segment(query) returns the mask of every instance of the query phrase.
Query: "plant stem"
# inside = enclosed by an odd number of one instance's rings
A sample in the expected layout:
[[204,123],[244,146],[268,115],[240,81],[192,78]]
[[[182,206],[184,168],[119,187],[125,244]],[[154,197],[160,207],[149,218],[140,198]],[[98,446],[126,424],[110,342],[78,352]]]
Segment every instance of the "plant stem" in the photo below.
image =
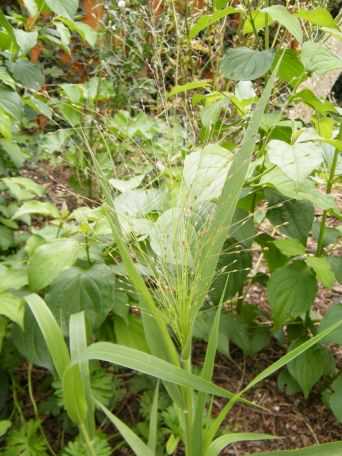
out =
[[37,404],[35,400],[33,392],[32,379],[32,363],[28,363],[28,390],[29,396],[32,406],[35,418],[39,424],[39,428],[42,436],[46,444],[49,451],[52,455],[56,456],[55,452],[51,446],[47,438],[42,425],[38,410]]
[[80,430],[84,440],[87,450],[89,456],[97,456],[91,440],[90,439],[88,433],[84,424],[81,424],[80,426]]
[[[324,236],[328,211],[324,209],[322,216],[317,244],[316,256],[321,256],[323,252],[324,244]],[[326,190],[326,194],[330,194],[332,190],[339,154],[339,150],[335,149],[330,169]],[[337,137],[338,141],[342,138],[342,125],[341,125],[339,133]]]

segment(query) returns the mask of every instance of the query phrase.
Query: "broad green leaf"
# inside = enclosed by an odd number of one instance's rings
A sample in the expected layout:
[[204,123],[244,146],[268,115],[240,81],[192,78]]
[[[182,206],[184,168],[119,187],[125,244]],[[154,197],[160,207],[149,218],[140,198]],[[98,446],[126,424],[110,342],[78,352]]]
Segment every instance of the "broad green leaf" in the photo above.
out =
[[[312,446],[301,449],[279,451],[275,451],[265,452],[258,453],[258,456],[340,456],[342,451],[342,442],[334,442],[332,443]],[[248,456],[253,456],[249,454]]]
[[301,242],[300,242],[296,239],[282,239],[274,241],[274,244],[281,252],[282,253],[287,256],[300,256],[305,254],[305,248]]
[[[16,51],[18,49],[18,45],[16,41],[15,32],[14,34],[14,29],[7,19],[1,9],[0,11],[0,25],[6,30],[8,38],[9,38],[9,45],[8,47],[12,46],[12,50]],[[4,47],[7,48],[7,47],[8,46]]]
[[3,268],[0,268],[0,290],[6,290],[11,289],[16,290],[21,288],[27,285],[28,281],[26,268],[17,269],[6,267]]
[[18,29],[14,29],[14,33],[16,38],[16,41],[20,48],[23,54],[25,55],[29,52],[30,52],[33,47],[36,46],[38,38],[38,31],[28,32]]
[[66,18],[73,18],[76,14],[77,10],[79,6],[79,0],[45,0],[46,4],[49,8],[52,11],[57,15],[62,16]]
[[2,87],[4,88],[0,88],[0,107],[9,115],[16,120],[20,120],[22,116],[23,112],[23,108],[20,96],[15,92],[7,88]]
[[2,82],[6,85],[13,89],[15,89],[15,82],[14,80],[4,67],[0,67],[0,81]]
[[262,176],[259,183],[266,185],[270,185],[279,191],[282,195],[295,200],[303,201],[308,201],[314,204],[315,207],[323,209],[336,209],[336,203],[333,196],[325,194],[318,190],[312,180],[307,179],[302,182],[295,182],[287,176],[279,169],[275,168]]
[[53,282],[61,272],[74,264],[78,256],[80,247],[78,242],[73,239],[59,239],[39,246],[34,252],[28,263],[28,276],[30,289],[34,291],[42,289]]
[[[327,259],[329,263],[332,270],[333,271],[337,281],[340,283],[342,283],[342,257],[340,256],[333,256],[329,255],[329,256]],[[1,284],[1,280],[0,278],[0,282]]]
[[147,344],[141,319],[136,316],[132,315],[128,315],[126,320],[120,318],[116,318],[114,322],[114,327],[115,331],[116,341],[119,345],[123,345],[129,347],[148,353],[149,349]]
[[147,190],[137,189],[125,192],[121,194],[114,199],[114,206],[118,214],[137,218],[146,216],[148,214],[154,211],[159,211],[163,209],[166,199],[166,194],[162,190],[156,189],[149,189]]
[[24,163],[27,160],[28,156],[26,153],[24,153],[20,147],[12,141],[4,140],[0,140],[0,146],[5,152],[8,156],[13,164],[18,168],[20,168]]
[[145,174],[135,176],[131,178],[126,180],[118,179],[113,178],[109,180],[110,184],[116,189],[123,193],[128,191],[135,190],[142,182],[144,180]]
[[291,375],[300,386],[304,394],[304,397],[307,398],[313,386],[325,375],[329,375],[333,371],[335,366],[334,359],[331,353],[323,347],[319,345],[314,346],[288,364],[287,367]]
[[41,196],[45,193],[45,188],[28,178],[20,177],[11,177],[9,178],[3,178],[2,180],[5,184],[10,192],[13,196],[15,198],[20,201],[30,199]]
[[10,248],[15,246],[15,241],[14,234],[13,230],[7,227],[0,224],[0,249],[5,251],[9,249]]
[[232,48],[227,51],[220,64],[220,71],[226,79],[231,79],[236,81],[247,80],[254,80],[261,77],[270,70],[274,58],[274,54],[272,50],[259,51],[244,47]]
[[[305,73],[304,66],[300,59],[298,55],[294,50],[290,49],[286,49],[284,56],[279,67],[278,74],[279,79],[283,81],[287,82],[292,86],[296,86],[299,80],[304,77]],[[276,55],[275,62],[276,63],[279,57],[282,55],[281,50],[279,50]]]
[[37,90],[44,84],[45,80],[44,75],[39,65],[23,60],[20,60],[16,62],[9,65],[9,68],[15,80],[21,84],[26,88],[30,89]]
[[311,230],[315,215],[314,207],[312,203],[305,201],[299,201],[286,198],[272,190],[267,190],[265,193],[265,197],[269,204],[266,216],[270,221],[280,232],[301,242],[301,244],[305,245],[309,234]]
[[288,177],[296,182],[301,182],[313,172],[313,171],[319,167],[323,160],[322,151],[320,146],[312,142],[298,143],[290,145],[285,142],[277,140],[272,140],[268,145],[268,157],[272,164],[276,164]]
[[87,24],[82,22],[74,21],[65,17],[61,18],[59,18],[70,30],[74,32],[79,34],[81,38],[85,41],[92,47],[94,47],[96,43],[97,39],[98,36],[96,31],[88,25]]
[[317,278],[325,287],[330,288],[332,287],[336,280],[335,275],[329,263],[328,259],[324,257],[320,257],[308,256],[305,261],[309,267],[310,267],[315,271]]
[[296,15],[301,18],[313,24],[318,26],[338,29],[338,26],[335,20],[327,9],[322,7],[318,7],[314,9],[302,9],[297,12]]
[[89,360],[96,360],[108,362],[137,371],[167,382],[173,383],[177,385],[190,387],[196,390],[210,394],[228,398],[232,397],[233,393],[214,384],[204,379],[186,371],[152,355],[127,347],[106,342],[98,342],[89,346],[79,357],[78,362]]
[[179,94],[188,92],[188,91],[202,88],[206,88],[210,87],[210,80],[196,80],[182,85],[178,85],[172,88],[170,92],[167,95],[167,97],[171,97]]
[[0,423],[0,438],[4,436],[10,428],[12,426],[12,422],[9,420],[1,420]]
[[154,451],[149,448],[141,439],[138,435],[133,432],[126,424],[114,415],[103,405],[100,402],[96,401],[96,406],[102,411],[118,430],[121,435],[130,448],[132,449],[135,455],[140,456],[153,456],[155,455]]
[[324,74],[330,71],[335,70],[342,69],[342,58],[336,56],[327,48],[319,44],[312,41],[306,41],[303,45],[301,55],[301,59],[304,65],[305,69],[309,72],[316,73],[320,75]]
[[[244,34],[247,34],[254,33],[254,28],[257,32],[261,30],[266,27],[267,24],[271,24],[272,20],[268,14],[260,10],[256,10],[251,12],[252,19],[248,16],[245,21],[243,25],[243,29],[242,30]],[[253,28],[252,20],[253,20],[254,26]]]
[[62,22],[56,21],[55,26],[56,24],[56,29],[60,37],[62,46],[67,50],[69,50],[69,46],[71,39],[71,34],[69,30]]
[[219,197],[222,191],[231,163],[233,156],[231,152],[217,144],[210,144],[198,151],[193,152],[186,156],[184,163],[183,174],[184,182],[191,196],[194,200],[207,201],[213,200]]
[[323,396],[327,401],[330,408],[339,422],[342,423],[342,375],[340,374],[333,382],[330,386],[327,392],[325,392]]
[[49,217],[58,218],[59,216],[59,212],[57,208],[52,203],[48,202],[34,201],[27,201],[23,203],[23,205],[19,207],[13,216],[14,221],[15,220],[27,215],[40,215]]
[[64,373],[70,362],[70,357],[63,335],[52,314],[48,307],[42,298],[41,298],[36,294],[32,294],[25,297],[25,299],[31,310],[38,324],[47,346],[55,367],[61,381],[63,378]]
[[313,109],[317,112],[321,114],[332,113],[336,113],[336,106],[332,103],[327,100],[321,99],[313,92],[309,89],[303,89],[295,94],[291,99],[291,101],[302,101]]
[[93,265],[84,267],[74,266],[65,270],[58,277],[51,285],[46,295],[46,301],[57,320],[64,333],[68,333],[69,320],[72,315],[84,310],[88,321],[93,329],[97,329],[103,322],[111,310],[115,310],[115,299],[116,283],[114,274],[112,268],[104,264],[95,264]]
[[223,18],[231,14],[235,14],[240,12],[240,10],[233,7],[229,7],[224,9],[219,10],[210,15],[202,15],[191,28],[189,35],[191,39],[195,38],[200,32],[206,29],[213,24],[219,21]]
[[272,308],[272,316],[274,324],[278,328],[285,324],[289,321],[303,315],[309,311],[316,295],[317,285],[314,274],[311,271],[301,260],[291,264],[275,270],[268,281],[267,292],[268,299]]
[[49,105],[47,103],[37,96],[31,95],[33,96],[29,97],[23,99],[24,103],[36,112],[40,114],[42,114],[46,117],[51,120],[52,118],[53,112]]
[[82,84],[75,84],[65,83],[60,85],[60,87],[64,93],[67,98],[69,98],[70,101],[75,104],[79,104],[84,96],[84,92]]
[[[342,319],[342,303],[339,303],[332,306],[328,311],[321,322],[319,329],[319,333],[325,330],[329,327],[335,322]],[[342,332],[340,328],[329,335],[329,336],[323,339],[322,343],[333,343],[337,344],[342,345]]]
[[268,440],[276,439],[277,437],[268,434],[248,433],[233,433],[231,434],[226,434],[219,437],[211,443],[209,447],[205,453],[205,456],[218,456],[223,449],[228,446],[234,443],[247,441]]
[[4,291],[0,291],[0,315],[6,316],[8,318],[12,321],[16,323],[21,327],[23,327],[23,322],[24,318],[25,308],[24,302],[22,298],[18,297],[13,294],[9,292]]
[[282,5],[274,5],[263,9],[262,11],[267,13],[275,21],[276,21],[284,27],[296,38],[299,43],[302,43],[303,39],[303,34],[300,23],[296,17],[289,12],[287,8]]

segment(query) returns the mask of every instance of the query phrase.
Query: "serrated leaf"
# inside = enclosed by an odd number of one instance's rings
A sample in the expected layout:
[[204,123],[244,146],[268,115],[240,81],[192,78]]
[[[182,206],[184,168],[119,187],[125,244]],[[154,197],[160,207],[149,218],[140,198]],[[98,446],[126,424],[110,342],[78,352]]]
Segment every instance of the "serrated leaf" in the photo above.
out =
[[302,244],[306,246],[307,238],[311,230],[314,219],[314,207],[311,202],[293,200],[284,197],[275,191],[267,190],[265,193],[265,197],[269,204],[269,208],[266,215],[273,225],[282,233],[288,236],[299,240]]
[[60,239],[47,243],[37,247],[29,261],[28,266],[28,276],[30,289],[34,291],[42,289],[53,282],[61,272],[74,264],[78,256],[80,247],[78,242],[73,239]]
[[308,266],[312,268],[315,271],[317,278],[325,287],[330,288],[332,287],[336,280],[334,272],[331,268],[327,258],[323,257],[318,257],[310,256],[305,259]]
[[270,70],[274,59],[274,54],[272,50],[267,50],[259,51],[244,47],[232,48],[227,51],[220,64],[220,70],[225,78],[237,81],[246,80],[254,80],[262,76]]
[[322,346],[317,345],[304,353],[288,364],[287,368],[292,376],[300,386],[304,394],[305,398],[307,398],[313,386],[319,381],[322,376],[330,374],[335,367],[334,359],[331,353]]
[[52,283],[46,296],[46,301],[54,315],[64,334],[68,333],[69,322],[71,315],[84,310],[88,321],[93,328],[97,328],[102,324],[109,312],[115,309],[116,295],[116,286],[115,277],[112,268],[104,264],[96,264],[83,268],[76,266],[67,269]]
[[[332,306],[328,311],[322,320],[319,327],[319,333],[326,329],[332,324],[342,318],[342,303],[339,303]],[[322,340],[323,343],[334,343],[342,345],[342,333],[341,329],[338,329]]]
[[317,287],[317,283],[314,275],[304,262],[300,261],[277,269],[273,272],[268,282],[267,291],[268,299],[272,308],[272,316],[274,324],[278,328],[285,324],[289,321],[303,315],[309,311],[316,295]]

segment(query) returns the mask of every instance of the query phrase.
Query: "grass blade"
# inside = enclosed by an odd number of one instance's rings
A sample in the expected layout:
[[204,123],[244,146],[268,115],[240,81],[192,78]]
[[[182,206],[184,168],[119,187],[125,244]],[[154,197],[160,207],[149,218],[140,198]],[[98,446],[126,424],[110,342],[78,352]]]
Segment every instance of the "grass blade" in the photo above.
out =
[[138,456],[155,456],[155,453],[129,428],[126,424],[113,414],[109,411],[110,410],[98,401],[94,400],[96,405],[107,417],[118,430],[122,436],[134,453]]
[[70,358],[67,346],[65,342],[63,334],[49,308],[43,299],[36,294],[31,294],[31,295],[24,297],[29,306],[40,328],[46,343],[55,368],[59,378],[61,381],[63,378],[64,372],[70,363]]
[[229,434],[226,434],[219,437],[212,442],[205,454],[205,456],[216,456],[227,446],[234,443],[245,441],[267,440],[271,440],[276,438],[278,438],[268,434],[250,433],[233,433]]
[[[80,311],[79,313],[71,315],[69,328],[70,340],[70,345],[71,361],[76,360],[87,347],[87,339],[85,313]],[[82,385],[84,385],[83,392],[87,404],[86,429],[91,440],[94,437],[95,433],[95,415],[94,417],[95,409],[91,392],[91,384],[89,362],[86,361],[79,364],[80,378]],[[67,385],[65,382],[64,388],[65,392],[67,389]],[[64,376],[64,380],[66,383],[66,379]]]
[[208,229],[207,240],[203,245],[201,259],[193,286],[195,301],[200,308],[206,297],[214,277],[219,257],[223,247],[224,242],[228,236],[232,221],[240,195],[248,170],[256,144],[258,132],[262,118],[271,95],[279,65],[282,59],[280,58],[278,63],[268,81],[247,128],[240,150],[235,155],[224,185],[222,193],[218,201],[215,212]]
[[325,337],[342,325],[342,320],[339,321],[328,328],[297,347],[282,357],[255,377],[245,388],[228,402],[218,415],[212,422],[206,434],[206,445],[209,446],[217,433],[226,416],[243,394],[260,382],[302,354],[307,350],[319,342]]
[[326,444],[312,446],[301,449],[290,450],[280,451],[275,451],[258,453],[258,456],[341,456],[342,452],[342,441],[334,442]]
[[149,428],[149,432],[148,447],[152,450],[155,455],[157,446],[158,420],[158,416],[159,394],[159,382],[158,380],[156,387],[153,400],[151,411],[150,421]]
[[[82,362],[86,360],[96,360],[108,362],[140,372],[154,377],[163,381],[190,388],[210,394],[227,398],[231,398],[237,395],[185,370],[154,356],[138,350],[116,344],[105,342],[99,342],[91,345],[78,358],[77,362]],[[253,405],[249,402],[245,401],[246,404]]]

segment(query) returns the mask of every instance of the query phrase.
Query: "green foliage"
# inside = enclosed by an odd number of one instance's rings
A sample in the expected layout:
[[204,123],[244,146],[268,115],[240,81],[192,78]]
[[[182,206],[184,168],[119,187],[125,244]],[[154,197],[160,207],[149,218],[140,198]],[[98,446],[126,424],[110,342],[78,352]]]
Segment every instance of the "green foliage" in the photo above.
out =
[[46,443],[39,433],[39,422],[33,420],[29,420],[23,424],[20,428],[11,430],[6,439],[6,446],[3,454],[7,456],[46,456],[48,455]]

